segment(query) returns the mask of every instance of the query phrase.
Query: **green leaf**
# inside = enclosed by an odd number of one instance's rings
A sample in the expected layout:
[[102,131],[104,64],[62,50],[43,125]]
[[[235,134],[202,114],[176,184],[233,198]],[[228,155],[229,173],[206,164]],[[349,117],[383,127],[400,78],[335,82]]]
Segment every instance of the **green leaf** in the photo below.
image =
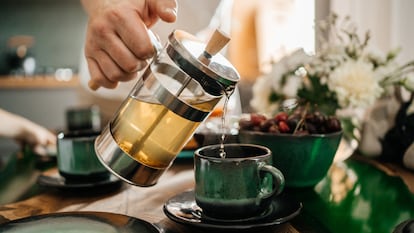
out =
[[273,103],[276,102],[281,102],[279,101],[283,100],[283,96],[273,91],[272,91],[270,95],[269,96],[269,102]]
[[336,95],[334,92],[331,92],[326,84],[321,84],[318,77],[309,76],[308,78],[310,86],[304,86],[298,90],[298,97],[303,100],[309,102],[312,107],[317,109],[322,112],[329,115],[334,115],[336,111],[339,107]]

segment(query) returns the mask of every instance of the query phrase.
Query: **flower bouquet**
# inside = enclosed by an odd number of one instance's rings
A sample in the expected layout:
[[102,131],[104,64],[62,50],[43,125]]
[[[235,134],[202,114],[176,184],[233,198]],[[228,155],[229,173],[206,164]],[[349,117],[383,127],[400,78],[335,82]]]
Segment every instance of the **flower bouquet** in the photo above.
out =
[[[400,66],[396,60],[399,50],[393,50],[386,53],[369,51],[368,47],[370,38],[369,31],[361,38],[357,33],[357,29],[348,17],[341,19],[333,13],[330,17],[318,23],[317,28],[320,32],[320,48],[316,54],[312,55],[307,54],[302,50],[298,50],[272,64],[271,72],[260,77],[255,83],[252,90],[253,97],[250,103],[255,111],[264,114],[272,114],[279,111],[284,100],[292,98],[296,98],[299,102],[328,115],[335,115],[341,120],[344,137],[356,141],[360,140],[360,134],[365,113],[371,107],[380,99],[391,96],[401,97],[402,91],[412,96],[405,102],[401,101],[401,106],[405,106],[401,117],[397,119],[401,122],[407,122],[407,117],[414,117],[407,114],[407,106],[411,105],[414,88],[414,76],[410,74],[414,69],[414,61]],[[414,140],[410,137],[411,143],[406,142],[411,145]],[[410,131],[411,136],[414,135],[414,131]]]

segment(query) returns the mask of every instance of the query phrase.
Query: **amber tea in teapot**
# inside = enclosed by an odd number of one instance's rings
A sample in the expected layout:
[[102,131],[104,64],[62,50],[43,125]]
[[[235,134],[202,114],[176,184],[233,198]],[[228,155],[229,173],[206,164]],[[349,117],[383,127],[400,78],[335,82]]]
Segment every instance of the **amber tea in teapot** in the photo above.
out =
[[101,161],[109,170],[128,183],[141,186],[147,186],[154,185],[162,174],[171,164],[198,127],[210,113],[222,98],[231,94],[240,77],[228,61],[219,54],[215,55],[227,41],[221,33],[216,32],[208,44],[204,44],[193,36],[183,31],[176,30],[169,37],[168,43],[154,59],[139,79],[130,93],[101,135],[96,139],[95,148]]

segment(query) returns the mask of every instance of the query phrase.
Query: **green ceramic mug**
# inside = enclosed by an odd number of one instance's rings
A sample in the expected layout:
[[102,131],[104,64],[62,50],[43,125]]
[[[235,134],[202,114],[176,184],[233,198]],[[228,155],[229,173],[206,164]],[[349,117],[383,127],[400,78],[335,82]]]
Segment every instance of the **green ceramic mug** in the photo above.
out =
[[279,170],[271,165],[271,151],[267,148],[262,146],[250,144],[224,144],[225,158],[220,157],[221,145],[210,145],[200,148],[195,151],[194,163],[195,173],[195,200],[205,216],[217,219],[244,219],[258,216],[265,212],[270,206],[274,197],[283,191],[284,185],[284,176]]
[[94,105],[93,106],[85,107],[74,107],[67,109],[65,113],[66,119],[66,124],[68,131],[90,130],[98,131],[101,130],[101,119],[100,110],[98,106]]
[[95,138],[101,133],[98,131],[72,131],[68,132],[62,132],[57,135],[57,162],[59,174],[69,180],[80,182],[81,181],[89,182],[107,179],[109,177],[110,173],[99,160],[95,152],[94,145]]

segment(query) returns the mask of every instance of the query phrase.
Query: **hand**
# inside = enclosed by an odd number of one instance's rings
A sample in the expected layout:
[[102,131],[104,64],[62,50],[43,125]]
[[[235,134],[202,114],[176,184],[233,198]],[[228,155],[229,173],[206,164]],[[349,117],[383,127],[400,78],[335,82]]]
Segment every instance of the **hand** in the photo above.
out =
[[101,86],[112,89],[116,87],[119,81],[128,81],[136,77],[136,73],[147,65],[146,60],[154,55],[154,49],[150,40],[147,29],[153,25],[160,19],[166,22],[173,22],[176,20],[177,4],[176,0],[103,0],[99,1],[83,0],[82,3],[89,15],[89,20],[86,35],[85,53],[91,78],[89,85],[91,89],[95,90]]
[[26,144],[30,146],[34,152],[40,155],[47,155],[47,147],[54,146],[56,145],[56,136],[51,132],[45,128],[27,119],[22,117],[5,111],[0,109],[0,128],[0,136],[3,137],[15,139],[17,141],[22,144]]

